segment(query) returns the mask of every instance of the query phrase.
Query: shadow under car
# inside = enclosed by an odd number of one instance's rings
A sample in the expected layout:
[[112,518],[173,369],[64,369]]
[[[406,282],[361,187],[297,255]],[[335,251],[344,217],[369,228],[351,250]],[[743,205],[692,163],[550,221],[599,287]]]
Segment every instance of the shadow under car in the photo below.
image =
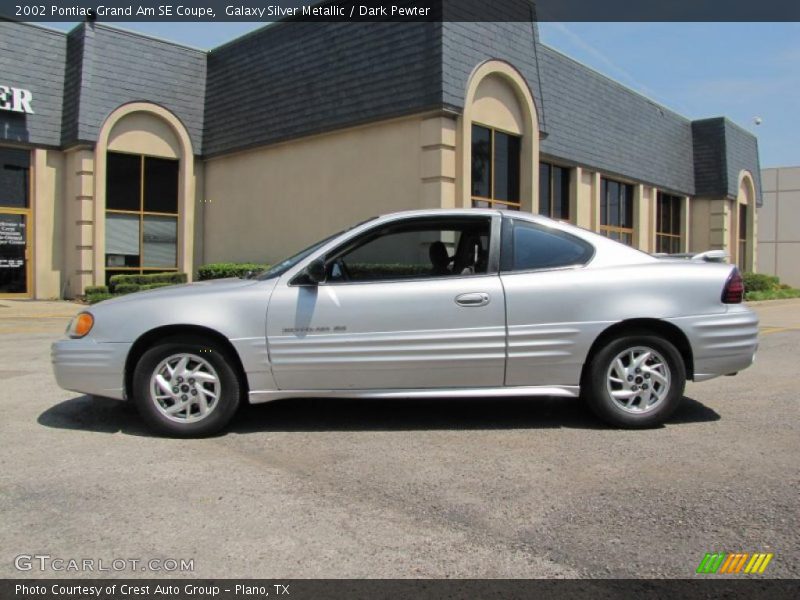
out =
[[[295,398],[254,405],[243,405],[231,423],[220,435],[228,433],[357,431],[482,430],[559,428],[606,429],[606,425],[598,420],[580,400],[548,397],[518,398],[500,398],[406,399]],[[83,395],[61,402],[40,414],[37,421],[40,425],[54,428],[106,433],[120,432],[132,435],[153,435],[140,418],[132,403]],[[684,397],[679,407],[667,421],[667,425],[718,421],[721,417],[717,412],[692,398]]]

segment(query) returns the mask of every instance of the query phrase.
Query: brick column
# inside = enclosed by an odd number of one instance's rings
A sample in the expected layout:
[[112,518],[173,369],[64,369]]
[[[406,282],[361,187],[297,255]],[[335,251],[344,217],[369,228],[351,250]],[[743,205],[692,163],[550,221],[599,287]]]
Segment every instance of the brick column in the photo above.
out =
[[682,198],[681,225],[681,252],[689,252],[694,251],[690,246],[691,208],[691,200],[688,196]]
[[438,116],[432,118],[424,119],[421,124],[420,136],[421,150],[421,208],[454,208],[456,204],[456,121],[451,118]]
[[569,208],[570,222],[578,226],[590,229],[592,220],[592,201],[590,173],[581,167],[575,167],[570,170],[570,191]]
[[634,208],[633,212],[634,232],[633,246],[645,252],[651,252],[655,251],[656,203],[657,189],[639,184],[634,186]]
[[95,234],[94,211],[94,161],[92,149],[81,148],[66,151],[66,195],[64,245],[64,262],[66,281],[66,296],[74,297],[82,294],[86,286],[103,283],[94,281],[94,262]]
[[598,171],[594,173],[590,173],[590,203],[591,225],[591,230],[598,232],[600,231],[601,218],[601,193],[602,189],[601,180],[601,175]]
[[735,248],[732,248],[731,243],[732,230],[730,201],[726,199],[716,199],[710,201],[709,236],[709,249],[716,250],[726,250],[730,255],[732,261],[735,257]]
[[33,292],[36,299],[60,298],[62,285],[64,243],[63,236],[64,232],[63,221],[64,200],[62,187],[63,177],[63,155],[58,151],[39,148],[33,150],[32,172],[33,190],[31,206],[32,210],[32,222],[28,225],[33,235]]

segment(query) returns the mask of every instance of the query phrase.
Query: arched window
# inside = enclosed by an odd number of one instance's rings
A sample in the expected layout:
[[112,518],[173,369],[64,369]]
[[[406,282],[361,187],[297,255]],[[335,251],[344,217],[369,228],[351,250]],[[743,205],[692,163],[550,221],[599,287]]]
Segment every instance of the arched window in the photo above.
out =
[[736,224],[735,230],[736,234],[735,248],[737,264],[742,271],[752,271],[754,266],[754,258],[755,188],[751,174],[747,171],[741,171],[739,177],[739,187],[736,204],[736,212],[734,216]]
[[101,128],[95,151],[95,204],[94,209],[95,243],[93,262],[95,283],[107,282],[113,275],[171,271],[185,272],[190,278],[193,265],[194,185],[194,154],[187,130],[176,116],[161,106],[145,102],[133,102],[119,107],[109,115]]
[[458,180],[463,183],[461,190],[464,206],[534,211],[538,184],[539,141],[538,119],[534,102],[526,81],[517,70],[504,61],[490,60],[476,67],[467,83],[463,117],[460,124],[463,147]]

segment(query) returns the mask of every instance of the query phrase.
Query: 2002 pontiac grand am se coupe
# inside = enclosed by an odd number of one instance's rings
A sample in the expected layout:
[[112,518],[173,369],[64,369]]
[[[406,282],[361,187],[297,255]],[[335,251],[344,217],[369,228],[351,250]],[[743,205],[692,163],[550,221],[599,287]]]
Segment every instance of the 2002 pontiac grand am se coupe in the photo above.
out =
[[757,348],[757,316],[742,304],[743,283],[735,266],[698,260],[659,259],[596,234],[535,215],[470,209],[404,212],[376,218],[320,242],[255,277],[204,282],[137,293],[97,304],[73,318],[66,339],[53,344],[52,357],[57,382],[65,389],[117,399],[132,398],[143,418],[156,430],[178,436],[203,436],[223,429],[244,399],[254,403],[292,397],[440,398],[475,396],[582,396],[599,417],[618,427],[651,427],[664,421],[681,401],[686,378],[701,381],[739,371],[751,365]]

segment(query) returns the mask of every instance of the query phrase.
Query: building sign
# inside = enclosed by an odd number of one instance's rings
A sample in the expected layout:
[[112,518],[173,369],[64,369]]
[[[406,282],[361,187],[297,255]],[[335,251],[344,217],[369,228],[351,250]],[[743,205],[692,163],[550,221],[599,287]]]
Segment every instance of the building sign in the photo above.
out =
[[15,220],[0,220],[0,246],[26,246],[25,233],[25,223],[15,215],[8,217]]
[[15,112],[20,113],[35,114],[31,106],[32,100],[32,94],[29,90],[25,89],[0,85],[0,110]]

